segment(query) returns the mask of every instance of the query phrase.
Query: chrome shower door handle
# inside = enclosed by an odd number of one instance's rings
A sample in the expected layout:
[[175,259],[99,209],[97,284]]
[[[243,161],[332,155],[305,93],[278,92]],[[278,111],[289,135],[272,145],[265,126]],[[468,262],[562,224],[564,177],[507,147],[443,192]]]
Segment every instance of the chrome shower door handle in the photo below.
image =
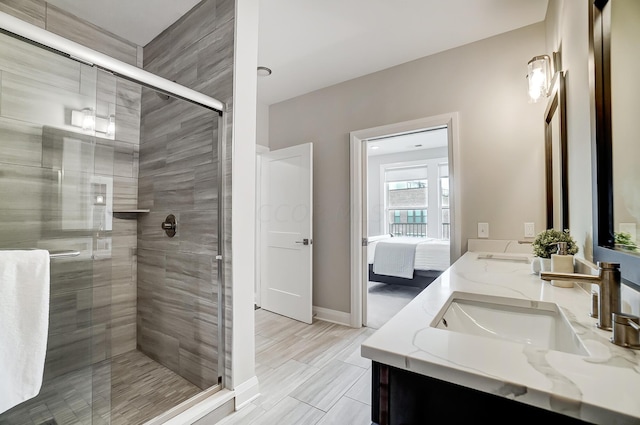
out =
[[313,242],[309,239],[305,238],[301,241],[295,241],[296,244],[309,245]]

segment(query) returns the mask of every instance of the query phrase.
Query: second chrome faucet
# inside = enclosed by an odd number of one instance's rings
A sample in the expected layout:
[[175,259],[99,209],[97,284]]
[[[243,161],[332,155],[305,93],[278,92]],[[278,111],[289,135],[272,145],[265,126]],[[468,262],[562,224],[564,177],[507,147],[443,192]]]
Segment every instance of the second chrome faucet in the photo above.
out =
[[598,262],[598,275],[593,275],[565,273],[542,272],[540,278],[547,281],[554,280],[581,281],[594,283],[599,285],[600,291],[598,306],[598,320],[597,327],[604,330],[612,330],[612,313],[618,313],[621,309],[620,299],[621,283],[621,277],[618,263]]

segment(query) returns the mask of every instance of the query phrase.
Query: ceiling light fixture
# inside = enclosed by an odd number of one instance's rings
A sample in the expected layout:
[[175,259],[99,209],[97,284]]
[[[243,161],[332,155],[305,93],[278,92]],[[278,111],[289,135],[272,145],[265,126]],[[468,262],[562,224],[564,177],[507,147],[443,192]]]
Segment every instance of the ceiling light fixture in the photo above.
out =
[[527,76],[528,82],[528,92],[530,100],[530,103],[535,103],[544,97],[549,96],[549,87],[551,79],[550,60],[549,55],[544,55],[540,56],[536,56],[528,62],[528,72]]
[[257,75],[260,77],[266,77],[271,75],[272,74],[272,70],[270,68],[262,66],[258,66],[257,69]]
[[379,149],[379,146],[371,146],[370,148],[373,150],[375,150]]

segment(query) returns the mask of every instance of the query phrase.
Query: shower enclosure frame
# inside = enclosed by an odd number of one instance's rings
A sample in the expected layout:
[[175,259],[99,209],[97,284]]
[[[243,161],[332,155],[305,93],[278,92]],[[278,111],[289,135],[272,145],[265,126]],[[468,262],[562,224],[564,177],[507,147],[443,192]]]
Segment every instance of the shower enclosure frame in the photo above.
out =
[[[218,202],[217,206],[218,222],[217,230],[218,234],[217,253],[214,257],[218,264],[217,273],[219,295],[218,296],[218,339],[219,343],[218,354],[218,384],[221,390],[225,385],[225,338],[224,313],[225,309],[224,260],[223,252],[224,242],[224,185],[226,145],[226,105],[221,101],[176,83],[132,65],[128,64],[21,20],[3,12],[0,12],[0,32],[19,39],[62,56],[96,68],[148,88],[208,109],[214,111],[218,114],[218,139],[217,146],[218,164],[217,180]],[[161,416],[167,412],[159,412]]]

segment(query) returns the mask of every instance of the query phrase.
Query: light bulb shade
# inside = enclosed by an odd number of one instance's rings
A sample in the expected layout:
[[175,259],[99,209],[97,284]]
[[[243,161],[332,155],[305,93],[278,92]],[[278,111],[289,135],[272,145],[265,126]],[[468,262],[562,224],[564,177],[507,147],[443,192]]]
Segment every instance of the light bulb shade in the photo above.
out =
[[551,76],[550,69],[550,58],[546,55],[541,56],[536,56],[528,62],[528,72],[527,76],[528,84],[528,90],[530,102],[534,103],[543,98],[548,96],[548,93]]
[[95,126],[96,118],[94,110],[91,108],[86,108],[82,110],[82,129],[85,131],[93,131],[95,130]]
[[107,121],[106,135],[111,137],[115,135],[115,117],[112,113],[107,119],[108,123]]

